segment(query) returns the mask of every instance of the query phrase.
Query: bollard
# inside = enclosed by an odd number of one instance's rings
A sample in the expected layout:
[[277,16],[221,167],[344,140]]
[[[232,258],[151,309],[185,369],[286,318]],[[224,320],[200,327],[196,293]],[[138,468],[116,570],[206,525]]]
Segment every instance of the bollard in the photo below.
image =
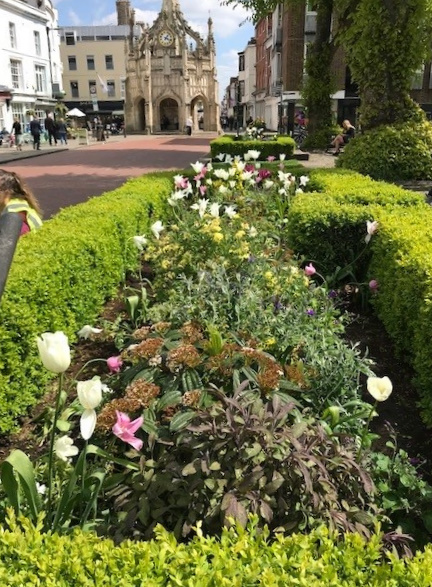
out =
[[19,214],[15,213],[5,213],[0,216],[0,301],[6,284],[9,271],[21,230],[22,220]]

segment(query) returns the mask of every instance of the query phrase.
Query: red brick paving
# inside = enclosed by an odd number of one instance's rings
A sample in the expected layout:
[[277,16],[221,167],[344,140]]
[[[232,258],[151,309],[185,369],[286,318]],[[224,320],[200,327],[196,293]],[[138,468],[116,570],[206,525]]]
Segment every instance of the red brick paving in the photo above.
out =
[[3,167],[18,173],[25,179],[37,197],[44,212],[44,217],[48,218],[64,207],[86,201],[89,198],[117,188],[129,178],[139,176],[152,171],[187,168],[198,159],[208,154],[211,135],[203,137],[194,137],[152,136],[148,137],[134,136],[115,142],[100,143],[38,157],[2,164]]

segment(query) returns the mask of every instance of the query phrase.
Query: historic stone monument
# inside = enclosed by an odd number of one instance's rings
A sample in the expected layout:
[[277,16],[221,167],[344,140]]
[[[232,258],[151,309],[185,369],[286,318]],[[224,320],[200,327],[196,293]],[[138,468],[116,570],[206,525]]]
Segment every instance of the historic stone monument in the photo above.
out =
[[206,40],[191,28],[184,18],[177,0],[162,0],[162,9],[151,27],[140,22],[141,34],[139,38],[134,37],[135,23],[135,11],[131,10],[129,0],[116,0],[119,24],[124,24],[124,20],[129,19],[130,32],[127,50],[126,75],[125,120],[127,130],[138,132],[185,132],[186,122],[191,117],[193,124],[193,130],[215,131],[219,130],[219,103],[215,59],[215,45],[212,19],[208,18],[208,32]]

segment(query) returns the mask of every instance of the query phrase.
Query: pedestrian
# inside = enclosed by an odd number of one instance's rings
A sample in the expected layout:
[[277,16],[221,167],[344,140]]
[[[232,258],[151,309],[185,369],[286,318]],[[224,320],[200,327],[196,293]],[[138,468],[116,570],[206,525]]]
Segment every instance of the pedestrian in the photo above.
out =
[[39,120],[35,118],[32,119],[30,123],[30,132],[33,138],[33,148],[39,150],[40,150],[40,137],[42,130],[42,128]]
[[191,116],[189,116],[186,121],[186,129],[187,135],[191,136],[192,133],[193,121]]
[[15,135],[15,140],[16,148],[18,151],[22,151],[22,126],[17,116],[16,118],[15,116],[14,121],[12,128],[11,134]]
[[48,114],[44,122],[45,130],[48,134],[48,137],[49,143],[52,147],[52,142],[54,138],[54,143],[56,147],[57,145],[57,125],[54,119]]
[[334,146],[335,150],[333,154],[335,157],[339,154],[341,147],[346,145],[351,139],[355,138],[356,131],[355,127],[351,124],[349,120],[345,119],[342,124],[343,132],[337,135],[332,142],[333,147]]
[[57,127],[59,139],[61,144],[67,144],[67,128],[63,118],[60,118]]
[[0,214],[5,213],[18,213],[22,220],[21,235],[25,234],[38,228],[42,225],[41,212],[38,201],[32,192],[18,174],[0,168]]

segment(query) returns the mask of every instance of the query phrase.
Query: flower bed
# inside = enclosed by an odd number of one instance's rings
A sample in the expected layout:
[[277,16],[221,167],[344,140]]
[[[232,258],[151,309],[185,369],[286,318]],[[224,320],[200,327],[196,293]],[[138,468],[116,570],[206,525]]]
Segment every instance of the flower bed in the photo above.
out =
[[211,140],[210,147],[212,159],[216,161],[223,155],[227,155],[231,157],[239,156],[243,158],[245,154],[252,151],[258,153],[257,159],[261,161],[267,160],[268,157],[274,157],[278,160],[281,154],[288,158],[294,153],[295,143],[291,137],[276,136],[274,140],[247,139],[236,140],[235,136],[226,135],[212,141]]

